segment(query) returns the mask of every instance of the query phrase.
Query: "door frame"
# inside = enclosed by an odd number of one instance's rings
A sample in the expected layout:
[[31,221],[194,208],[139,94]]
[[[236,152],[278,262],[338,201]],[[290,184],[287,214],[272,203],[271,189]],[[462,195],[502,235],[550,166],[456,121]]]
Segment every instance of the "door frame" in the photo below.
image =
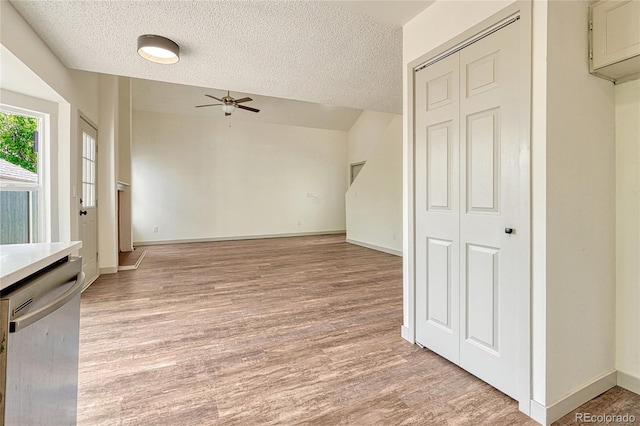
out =
[[408,250],[405,261],[407,300],[403,301],[408,315],[402,330],[403,337],[415,344],[416,279],[415,208],[416,204],[415,181],[415,101],[414,94],[416,70],[433,61],[442,58],[479,38],[511,17],[518,16],[520,21],[520,77],[521,85],[519,97],[520,101],[520,141],[526,148],[521,153],[521,161],[523,165],[520,170],[521,188],[527,188],[526,193],[520,195],[519,203],[523,220],[528,226],[518,231],[519,237],[528,239],[528,253],[524,256],[529,261],[525,269],[527,278],[519,293],[518,300],[520,316],[518,320],[520,337],[517,343],[519,356],[518,393],[519,410],[528,415],[531,413],[532,380],[531,359],[532,339],[531,332],[531,254],[532,248],[531,223],[531,124],[532,78],[531,74],[532,60],[532,3],[525,0],[518,0],[466,31],[409,63],[406,68],[407,82],[407,153],[407,213],[406,211]]

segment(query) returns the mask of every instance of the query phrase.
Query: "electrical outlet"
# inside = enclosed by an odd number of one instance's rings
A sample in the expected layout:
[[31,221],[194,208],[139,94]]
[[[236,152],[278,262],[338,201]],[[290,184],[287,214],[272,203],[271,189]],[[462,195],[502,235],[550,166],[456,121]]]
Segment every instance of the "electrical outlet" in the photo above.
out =
[[153,228],[153,232],[156,233],[157,233],[159,229],[158,225],[154,225]]

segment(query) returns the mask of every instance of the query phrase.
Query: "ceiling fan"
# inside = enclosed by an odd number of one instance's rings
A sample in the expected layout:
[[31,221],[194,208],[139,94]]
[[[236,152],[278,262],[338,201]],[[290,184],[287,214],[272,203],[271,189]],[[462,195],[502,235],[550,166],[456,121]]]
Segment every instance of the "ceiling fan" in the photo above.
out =
[[211,95],[206,94],[204,95],[208,97],[216,100],[223,103],[199,105],[195,107],[197,108],[213,106],[222,106],[222,110],[225,112],[225,116],[229,116],[237,108],[257,113],[261,110],[241,105],[241,103],[252,101],[252,98],[248,97],[243,98],[239,99],[235,99],[229,95],[229,91],[227,91],[227,95],[221,98],[221,99]]

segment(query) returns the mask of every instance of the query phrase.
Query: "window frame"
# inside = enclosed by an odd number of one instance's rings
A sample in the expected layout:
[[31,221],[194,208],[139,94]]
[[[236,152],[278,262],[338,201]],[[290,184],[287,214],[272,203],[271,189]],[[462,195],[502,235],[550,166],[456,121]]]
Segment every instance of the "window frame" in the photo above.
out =
[[[82,130],[80,131],[81,139],[81,167],[80,165],[81,185],[80,192],[82,196],[82,208],[97,208],[97,139]],[[85,193],[85,185],[90,185],[91,189],[91,194],[89,195]],[[87,149],[86,143],[90,144],[90,149]],[[94,127],[85,120],[84,120],[89,126]],[[91,168],[86,169],[87,165]],[[89,139],[91,140],[85,140],[85,138]]]
[[[23,116],[36,119],[38,123],[37,138],[37,171],[38,179],[37,183],[28,183],[24,182],[18,183],[0,182],[0,191],[33,192],[37,192],[37,234],[34,236],[30,230],[29,240],[28,244],[50,242],[50,219],[51,215],[50,196],[49,161],[50,156],[49,131],[49,114],[19,107],[3,103],[0,103],[0,112],[7,114]],[[34,219],[30,217],[30,221]]]

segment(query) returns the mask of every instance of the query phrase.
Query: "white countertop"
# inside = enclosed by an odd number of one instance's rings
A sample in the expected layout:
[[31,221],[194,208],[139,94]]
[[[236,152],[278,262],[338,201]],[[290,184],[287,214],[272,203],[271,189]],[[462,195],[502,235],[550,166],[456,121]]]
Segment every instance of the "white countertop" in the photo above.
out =
[[27,244],[0,245],[0,290],[4,289],[13,284],[19,281],[80,249],[83,243],[79,241],[69,242],[43,243]]

